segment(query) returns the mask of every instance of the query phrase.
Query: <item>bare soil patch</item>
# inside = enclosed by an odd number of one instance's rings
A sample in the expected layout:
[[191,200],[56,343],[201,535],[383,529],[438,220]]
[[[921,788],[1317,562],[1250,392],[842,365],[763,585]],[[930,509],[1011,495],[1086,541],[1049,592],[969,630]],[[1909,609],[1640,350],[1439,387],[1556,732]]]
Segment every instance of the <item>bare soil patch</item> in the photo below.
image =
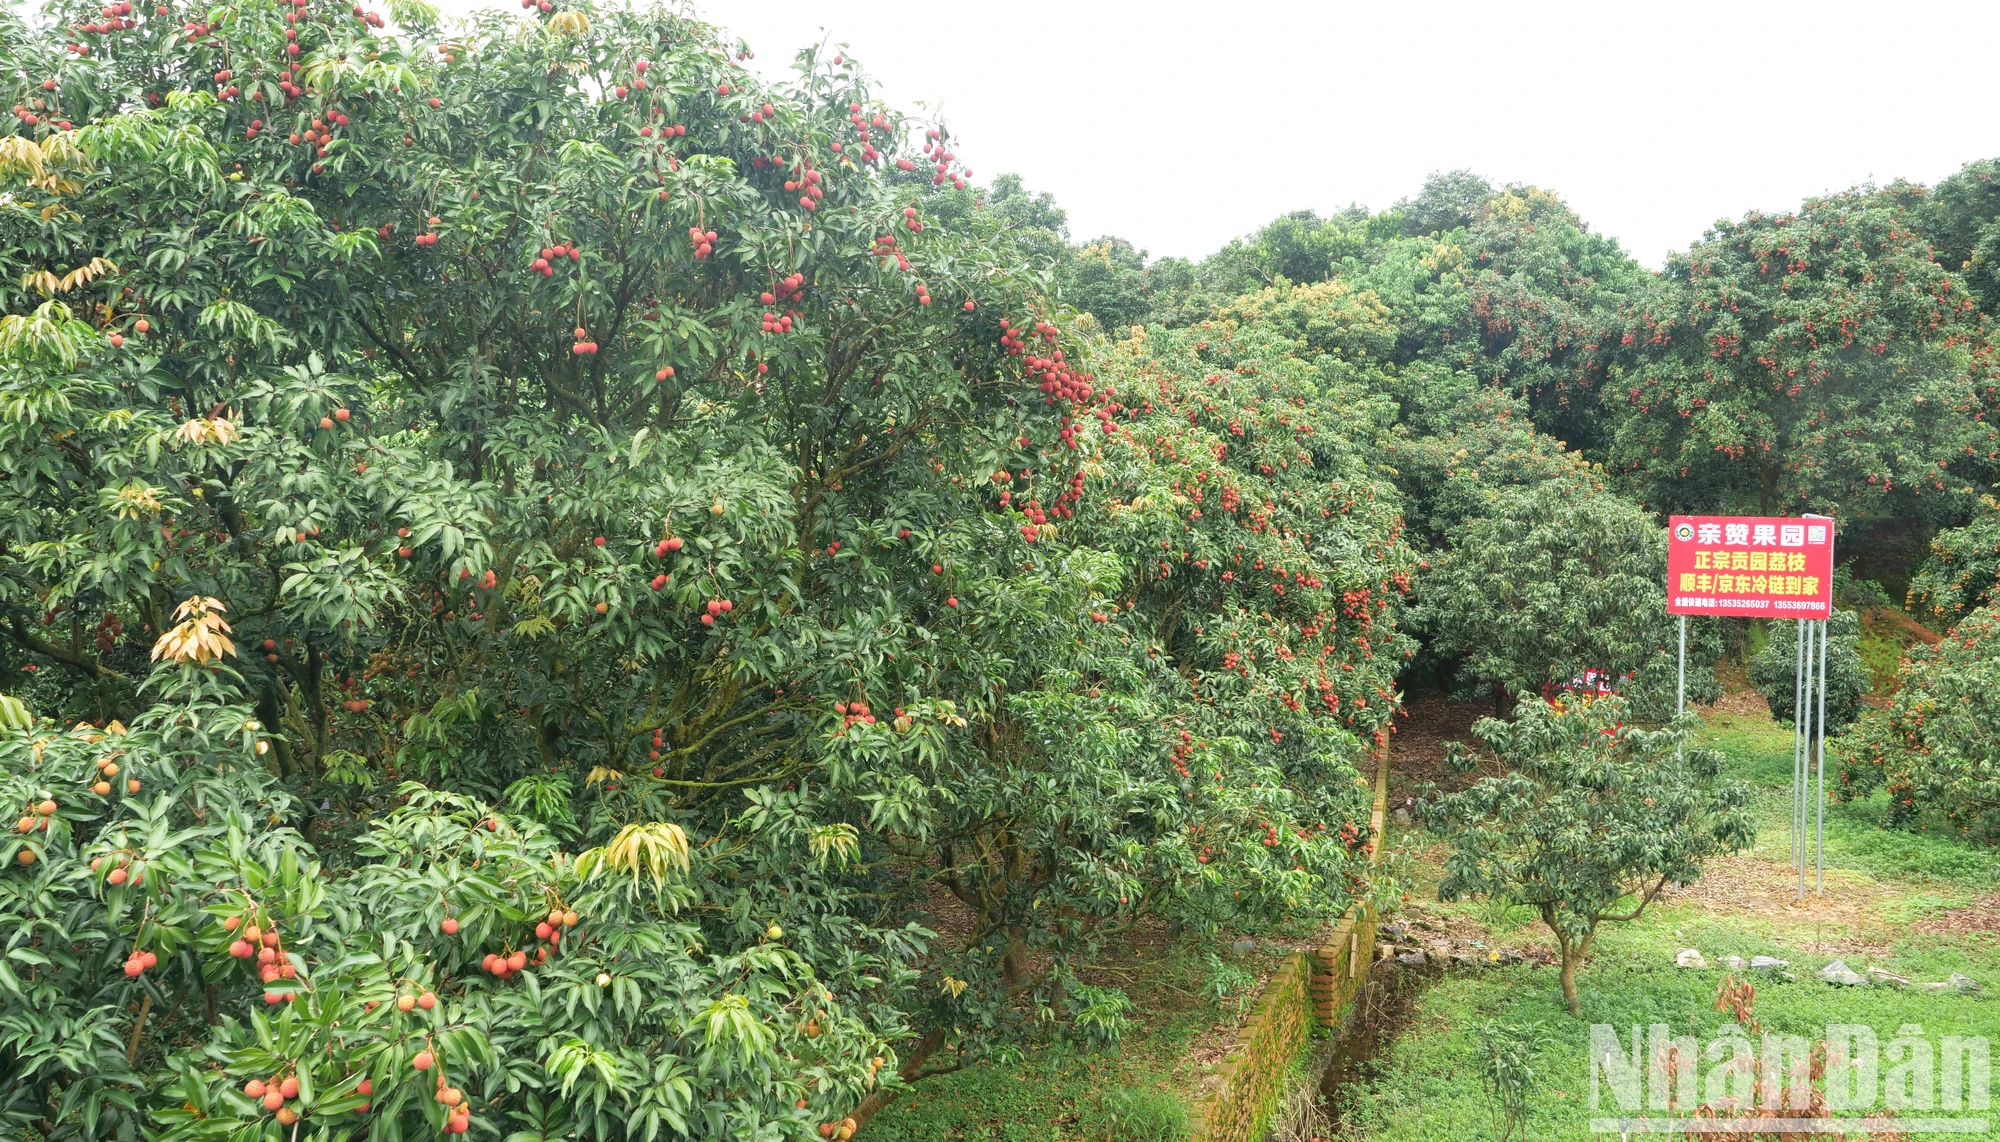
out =
[[1724,693],[1717,701],[1704,709],[1713,713],[1743,716],[1770,717],[1770,705],[1750,683],[1745,664],[1726,658],[1715,666],[1715,673]]
[[1892,607],[1865,608],[1862,613],[1863,623],[1870,631],[1877,631],[1891,635],[1906,646],[1912,646],[1918,644],[1933,645],[1940,641],[1941,635],[1929,629],[1904,612]]
[[1911,930],[1916,933],[1937,935],[1958,936],[1986,933],[2000,934],[2000,894],[1992,894],[1981,898],[1964,907],[1945,910],[1911,924]]
[[1812,926],[1820,935],[1815,942],[1840,941],[1843,949],[1885,953],[1894,933],[1889,919],[1901,892],[1867,878],[1829,869],[1823,893],[1815,893],[1813,874],[1808,870],[1805,897],[1800,899],[1795,866],[1752,854],[1737,854],[1708,861],[1698,882],[1665,892],[1663,901],[1689,903],[1713,912],[1758,916],[1789,927]]
[[1416,790],[1429,783],[1449,789],[1462,783],[1447,771],[1444,764],[1447,744],[1456,740],[1477,747],[1478,741],[1470,727],[1479,719],[1493,714],[1487,705],[1456,702],[1443,692],[1428,691],[1406,695],[1405,707],[1408,716],[1398,721],[1391,747],[1390,808],[1403,805]]

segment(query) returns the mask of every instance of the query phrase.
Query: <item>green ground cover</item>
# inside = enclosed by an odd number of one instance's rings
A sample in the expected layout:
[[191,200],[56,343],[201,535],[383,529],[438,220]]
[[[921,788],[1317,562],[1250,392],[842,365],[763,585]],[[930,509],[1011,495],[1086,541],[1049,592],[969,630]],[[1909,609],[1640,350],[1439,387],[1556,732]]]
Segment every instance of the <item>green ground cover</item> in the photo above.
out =
[[[1484,1022],[1539,1023],[1551,1038],[1534,1060],[1538,1072],[1522,1128],[1529,1139],[1589,1138],[1588,1025],[1666,1025],[1701,1039],[1731,1019],[1713,1006],[1722,969],[1681,970],[1673,962],[1678,948],[1697,947],[1712,964],[1722,955],[1768,955],[1791,961],[1793,981],[1758,975],[1756,1014],[1767,1029],[1816,1038],[1828,1023],[1867,1023],[1885,1041],[1910,1024],[1930,1035],[2000,1035],[2000,948],[1989,925],[2000,902],[2000,854],[1962,845],[1945,836],[1883,830],[1880,799],[1828,806],[1826,821],[1827,898],[1803,908],[1795,904],[1788,820],[1792,735],[1761,713],[1711,714],[1704,737],[1730,759],[1724,775],[1753,783],[1760,833],[1754,850],[1713,865],[1704,883],[1630,924],[1608,927],[1580,979],[1584,1019],[1575,1021],[1564,1012],[1554,970],[1527,964],[1449,972],[1423,991],[1412,1019],[1353,1106],[1349,1134],[1384,1142],[1494,1137],[1494,1118],[1479,1080],[1477,1027]],[[1544,942],[1543,931],[1525,910],[1428,902],[1420,884],[1411,913],[1440,929],[1476,930],[1493,947],[1531,947]],[[1987,984],[1983,995],[1938,994],[1910,988],[1834,988],[1815,977],[1819,968],[1838,957],[1857,969],[1875,965],[1917,981],[1939,980],[1956,971]],[[1418,853],[1418,867],[1434,877],[1444,852],[1419,833],[1404,838]]]

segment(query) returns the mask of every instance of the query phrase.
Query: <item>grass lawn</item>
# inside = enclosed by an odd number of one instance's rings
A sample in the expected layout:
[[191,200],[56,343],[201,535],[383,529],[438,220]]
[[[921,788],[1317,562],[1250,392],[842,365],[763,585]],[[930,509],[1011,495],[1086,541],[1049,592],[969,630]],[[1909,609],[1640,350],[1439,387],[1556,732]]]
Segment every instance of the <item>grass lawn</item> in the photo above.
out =
[[[1881,801],[1829,806],[1826,819],[1827,896],[1797,903],[1789,826],[1792,737],[1761,711],[1710,714],[1705,737],[1730,758],[1724,775],[1753,783],[1760,830],[1755,850],[1713,863],[1703,880],[1629,924],[1607,926],[1579,980],[1584,1019],[1572,1019],[1563,1008],[1554,969],[1524,964],[1448,972],[1424,990],[1412,1021],[1354,1103],[1348,1132],[1380,1142],[1497,1137],[1478,1077],[1475,1026],[1484,1021],[1541,1024],[1551,1041],[1533,1059],[1538,1079],[1519,1138],[1590,1139],[1589,1023],[1665,1025],[1703,1041],[1731,1019],[1713,1008],[1722,969],[1682,970],[1673,965],[1678,948],[1697,947],[1712,965],[1723,955],[1769,955],[1790,961],[1795,982],[1758,973],[1756,1013],[1766,1029],[1816,1039],[1828,1023],[1866,1023],[1884,1042],[1912,1023],[1933,1039],[1952,1033],[2000,1039],[2000,852],[1970,848],[1946,837],[1883,830]],[[1420,834],[1407,837],[1429,882],[1413,892],[1409,918],[1416,928],[1489,947],[1531,951],[1553,943],[1526,912],[1476,904],[1442,905],[1427,890],[1440,871],[1444,849]],[[1858,971],[1875,965],[1918,981],[1940,980],[1956,970],[1986,985],[1978,996],[1883,987],[1835,988],[1814,974],[1836,957]]]

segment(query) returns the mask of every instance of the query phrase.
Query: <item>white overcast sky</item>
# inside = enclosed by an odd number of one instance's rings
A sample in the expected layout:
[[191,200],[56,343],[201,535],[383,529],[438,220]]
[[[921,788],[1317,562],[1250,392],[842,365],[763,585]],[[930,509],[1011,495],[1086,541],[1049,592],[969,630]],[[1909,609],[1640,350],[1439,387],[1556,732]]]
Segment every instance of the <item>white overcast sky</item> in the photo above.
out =
[[1288,209],[1382,208],[1418,190],[1427,172],[1467,167],[1498,183],[1527,182],[1557,191],[1593,226],[1654,268],[1719,218],[1793,207],[1804,197],[1870,180],[1935,182],[1974,158],[2000,157],[2000,2],[1606,2],[1370,2],[1011,0],[1005,3],[695,0],[696,13],[749,41],[761,71],[777,75],[799,47],[823,39],[848,45],[896,107],[935,106],[959,136],[955,149],[981,182],[1014,171],[1067,208],[1073,238],[1119,234],[1156,255],[1202,256]]

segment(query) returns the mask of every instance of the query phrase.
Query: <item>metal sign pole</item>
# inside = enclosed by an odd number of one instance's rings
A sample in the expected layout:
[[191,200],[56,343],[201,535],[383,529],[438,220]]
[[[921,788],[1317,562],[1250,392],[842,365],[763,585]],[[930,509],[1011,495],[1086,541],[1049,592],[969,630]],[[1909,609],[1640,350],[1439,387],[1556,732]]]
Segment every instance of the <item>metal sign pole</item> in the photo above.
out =
[[1810,805],[1812,747],[1815,724],[1813,713],[1815,656],[1824,650],[1814,642],[1818,624],[1810,620],[1802,620],[1798,623],[1805,646],[1804,655],[1805,667],[1803,680],[1805,701],[1797,712],[1805,743],[1800,776],[1800,812],[1796,830],[1799,840],[1798,890],[1800,899],[1805,897],[1805,874],[1808,861],[1805,833],[1808,826]]
[[[1676,714],[1677,720],[1685,711],[1685,687],[1687,616],[1683,613],[1679,618],[1679,641],[1677,675],[1677,705]],[[1683,758],[1683,745],[1677,742],[1676,753],[1677,773]]]
[[[1824,894],[1824,809],[1825,805],[1824,760],[1826,729],[1826,677],[1830,630],[1829,624],[1833,606],[1832,597],[1829,589],[1824,619],[1818,621],[1818,706],[1816,724],[1818,735],[1816,756],[1809,758],[1816,781],[1817,797],[1814,807],[1815,823],[1814,857],[1815,867],[1815,894]],[[1827,529],[1827,576],[1830,584],[1835,535],[1832,518],[1807,512],[1805,519],[1824,521]]]
[[1818,719],[1819,739],[1817,763],[1818,793],[1816,805],[1817,818],[1816,829],[1816,865],[1815,892],[1823,895],[1824,850],[1824,811],[1825,799],[1824,776],[1824,761],[1826,726],[1825,704],[1826,698],[1826,672],[1828,620],[1821,620],[1819,687],[1819,715]]
[[1792,647],[1792,868],[1797,868],[1801,897],[1806,893],[1806,831],[1802,826],[1806,812],[1806,791],[1802,787],[1806,781],[1806,723],[1800,714],[1806,704],[1806,624],[1800,622],[1796,636],[1797,646]]
[[1683,613],[1679,618],[1679,639],[1677,689],[1677,716],[1685,712],[1685,679],[1686,657],[1687,616]]

